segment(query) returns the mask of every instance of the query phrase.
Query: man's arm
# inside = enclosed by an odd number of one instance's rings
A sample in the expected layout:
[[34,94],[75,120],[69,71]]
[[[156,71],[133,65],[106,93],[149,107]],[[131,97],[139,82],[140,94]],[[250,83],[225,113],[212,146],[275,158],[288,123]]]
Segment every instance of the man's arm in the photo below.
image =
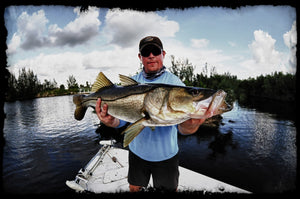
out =
[[203,122],[206,120],[204,119],[190,119],[178,125],[178,129],[181,134],[188,135],[195,133]]

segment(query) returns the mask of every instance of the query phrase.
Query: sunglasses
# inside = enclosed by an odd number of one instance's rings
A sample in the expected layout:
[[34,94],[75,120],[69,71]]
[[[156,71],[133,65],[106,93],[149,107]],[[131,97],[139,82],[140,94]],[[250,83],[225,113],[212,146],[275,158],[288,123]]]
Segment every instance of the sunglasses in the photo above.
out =
[[151,53],[155,56],[157,56],[161,54],[162,53],[162,49],[161,49],[156,46],[152,45],[147,45],[149,46],[144,47],[140,52],[143,57],[148,57],[150,54]]

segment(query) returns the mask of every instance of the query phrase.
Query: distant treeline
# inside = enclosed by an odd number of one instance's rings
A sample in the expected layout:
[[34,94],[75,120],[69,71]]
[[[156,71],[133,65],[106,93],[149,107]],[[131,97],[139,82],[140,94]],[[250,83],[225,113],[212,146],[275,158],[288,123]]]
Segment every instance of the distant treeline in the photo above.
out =
[[247,100],[247,98],[261,98],[269,100],[288,101],[295,102],[296,98],[296,75],[290,74],[284,74],[281,72],[275,72],[270,75],[264,75],[266,76],[261,75],[255,78],[251,78],[239,82],[237,93],[241,101]]
[[[169,70],[180,78],[187,86],[191,86],[216,89],[222,89],[227,92],[227,101],[232,102],[236,100],[242,102],[253,99],[273,100],[295,102],[296,90],[296,76],[292,74],[284,74],[281,72],[275,72],[266,76],[261,75],[255,78],[250,78],[243,80],[238,80],[236,75],[232,75],[228,72],[223,74],[218,74],[216,71],[216,67],[211,67],[208,70],[208,64],[205,65],[199,75],[194,73],[195,66],[190,63],[188,59],[181,59],[175,60],[175,56],[171,56],[171,66]],[[62,83],[58,88],[56,81],[46,80],[42,83],[38,80],[37,76],[30,70],[26,71],[24,67],[19,72],[18,78],[16,78],[14,74],[11,74],[8,81],[8,89],[6,97],[6,101],[11,101],[29,99],[40,97],[63,95],[72,94],[81,91],[85,92],[90,91],[91,86],[87,81],[85,86],[83,85],[78,86],[78,84],[74,76],[70,75],[67,81],[68,90]]]
[[90,85],[86,81],[86,86],[82,85],[78,86],[78,84],[74,76],[71,74],[67,80],[68,89],[65,88],[64,84],[62,84],[58,87],[57,83],[54,78],[51,82],[51,80],[47,80],[45,79],[43,83],[40,82],[35,74],[29,69],[27,72],[25,68],[22,68],[19,72],[17,79],[14,74],[10,74],[8,81],[8,89],[6,95],[6,101],[24,100],[28,99],[32,99],[38,97],[45,97],[54,96],[67,95],[79,92],[80,91],[84,91],[86,92],[90,90]]
[[227,100],[231,102],[237,99],[242,102],[256,98],[260,98],[262,100],[271,100],[284,101],[295,102],[296,92],[296,75],[290,74],[284,74],[281,72],[275,72],[271,74],[265,76],[261,75],[255,78],[250,78],[243,80],[238,80],[236,75],[232,75],[228,72],[223,74],[218,74],[216,71],[216,67],[211,67],[209,72],[207,63],[203,68],[201,74],[195,74],[194,71],[195,68],[187,59],[183,60],[175,60],[175,56],[171,56],[171,62],[172,66],[168,69],[173,73],[179,77],[187,86],[193,86],[207,88],[218,89],[222,89],[227,92]]

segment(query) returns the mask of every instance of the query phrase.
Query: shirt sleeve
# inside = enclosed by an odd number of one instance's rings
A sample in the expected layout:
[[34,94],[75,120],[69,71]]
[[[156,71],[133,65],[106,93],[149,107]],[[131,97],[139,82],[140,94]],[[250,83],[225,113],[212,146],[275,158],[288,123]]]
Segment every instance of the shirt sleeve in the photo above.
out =
[[126,125],[127,122],[123,120],[119,119],[120,123],[119,124],[116,128],[120,128]]
[[169,73],[169,79],[166,80],[166,83],[170,83],[174,85],[181,86],[185,86],[185,84],[179,79],[180,78],[175,75],[171,73]]

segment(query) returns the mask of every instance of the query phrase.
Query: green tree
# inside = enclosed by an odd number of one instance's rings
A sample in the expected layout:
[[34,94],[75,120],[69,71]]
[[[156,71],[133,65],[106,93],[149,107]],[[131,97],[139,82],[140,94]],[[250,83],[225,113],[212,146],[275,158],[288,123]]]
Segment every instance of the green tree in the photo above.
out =
[[88,91],[92,90],[91,89],[91,87],[88,81],[86,81],[86,84],[85,89]]
[[27,72],[25,68],[22,68],[21,71],[19,69],[19,76],[17,82],[16,88],[18,95],[17,94],[17,99],[30,99],[35,98],[37,94],[40,90],[40,83],[37,78],[37,75],[36,75],[29,69]]
[[77,82],[74,76],[72,75],[70,75],[67,81],[68,89],[69,91],[73,92],[77,92],[79,91],[79,87]]
[[173,55],[171,55],[171,63],[173,65],[169,68],[170,72],[174,74],[180,78],[186,85],[192,85],[194,77],[194,71],[195,67],[190,63],[188,59],[179,59],[175,61],[175,56]]
[[259,99],[270,100],[291,101],[295,101],[296,91],[296,76],[292,74],[284,74],[281,72],[275,72],[266,76],[261,75],[255,78],[249,78],[246,80],[241,80],[237,89],[236,88],[240,101],[243,101],[247,99]]
[[9,75],[8,82],[8,89],[6,95],[6,100],[8,101],[12,101],[16,100],[18,96],[18,92],[16,88],[17,88],[17,82],[18,82],[14,74],[10,73]]
[[64,84],[61,84],[59,89],[62,91],[65,91],[65,87]]
[[170,72],[179,77],[180,69],[175,62],[175,56],[173,55],[171,55],[171,67],[169,68]]

